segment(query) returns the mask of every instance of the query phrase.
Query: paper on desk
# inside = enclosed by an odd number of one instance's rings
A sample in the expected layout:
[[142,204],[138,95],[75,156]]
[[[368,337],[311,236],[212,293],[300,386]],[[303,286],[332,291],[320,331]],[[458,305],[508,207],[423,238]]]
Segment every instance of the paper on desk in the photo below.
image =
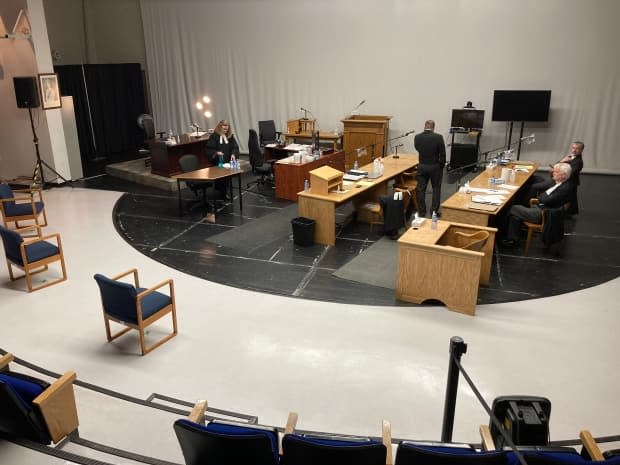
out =
[[276,163],[281,164],[287,164],[294,163],[294,156],[288,156],[290,157],[283,158],[277,161]]
[[516,168],[515,171],[518,172],[525,173],[529,173],[530,170],[526,168]]
[[510,192],[504,189],[486,189],[484,192],[488,194],[509,194]]
[[285,146],[285,149],[290,150],[301,150],[308,146],[301,144],[292,143]]
[[502,186],[507,189],[514,190],[519,188],[519,186],[510,184],[503,184]]
[[495,205],[501,205],[505,201],[505,197],[498,195],[473,195],[472,198],[472,202],[479,203]]
[[366,186],[370,186],[376,184],[372,181],[362,180],[358,182],[359,185]]
[[266,144],[265,147],[272,148],[278,147],[277,146],[277,144],[275,143],[269,143],[271,144]]

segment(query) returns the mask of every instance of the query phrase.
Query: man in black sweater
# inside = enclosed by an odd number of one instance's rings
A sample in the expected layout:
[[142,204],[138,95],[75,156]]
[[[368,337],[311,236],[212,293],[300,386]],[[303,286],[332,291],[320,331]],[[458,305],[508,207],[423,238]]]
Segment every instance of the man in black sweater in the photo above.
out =
[[443,174],[443,170],[446,160],[446,153],[444,140],[442,135],[434,133],[435,123],[433,120],[426,120],[423,133],[416,135],[414,139],[414,145],[419,154],[417,197],[419,208],[418,216],[423,217],[427,214],[425,197],[428,181],[430,180],[432,187],[432,210],[439,214],[441,190],[441,183]]

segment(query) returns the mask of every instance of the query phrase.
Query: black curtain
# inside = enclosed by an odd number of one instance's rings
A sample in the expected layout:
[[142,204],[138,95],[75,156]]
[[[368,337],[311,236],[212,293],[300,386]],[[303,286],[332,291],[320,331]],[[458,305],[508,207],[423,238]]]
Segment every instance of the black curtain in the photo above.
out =
[[146,110],[143,77],[139,63],[127,64],[96,64],[55,66],[54,71],[58,73],[61,95],[73,95],[76,121],[83,167],[86,173],[88,163],[100,158],[120,153],[135,152],[144,142],[144,133],[137,125],[137,117]]

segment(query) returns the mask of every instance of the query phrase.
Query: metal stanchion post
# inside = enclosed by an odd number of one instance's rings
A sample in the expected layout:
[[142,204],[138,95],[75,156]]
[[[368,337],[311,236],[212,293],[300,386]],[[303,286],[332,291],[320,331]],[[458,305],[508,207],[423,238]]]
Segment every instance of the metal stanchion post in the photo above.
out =
[[455,359],[460,362],[461,356],[467,351],[467,345],[460,336],[453,336],[450,340],[450,355],[447,380],[446,392],[444,406],[444,412],[441,439],[442,442],[451,442],[454,423],[454,418],[459,377],[459,369],[456,363]]

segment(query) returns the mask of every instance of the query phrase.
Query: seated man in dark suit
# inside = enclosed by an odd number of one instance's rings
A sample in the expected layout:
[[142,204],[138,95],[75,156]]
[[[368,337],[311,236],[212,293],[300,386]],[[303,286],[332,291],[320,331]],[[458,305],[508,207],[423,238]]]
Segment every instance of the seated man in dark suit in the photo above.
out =
[[543,208],[558,208],[564,206],[572,197],[575,187],[573,183],[570,179],[572,169],[568,163],[557,163],[553,168],[552,175],[553,185],[538,195],[537,197],[539,204],[532,207],[528,207],[521,205],[514,205],[510,208],[508,220],[508,227],[507,238],[502,241],[502,244],[506,246],[517,246],[519,238],[519,232],[523,222],[542,223]]
[[[580,183],[579,179],[579,175],[583,167],[583,161],[582,154],[584,147],[584,143],[580,141],[574,141],[571,145],[570,153],[557,162],[560,163],[568,163],[571,168],[571,173],[570,180],[573,184],[575,188],[572,196],[569,200],[569,214],[574,214],[578,213],[577,196],[577,187]],[[529,199],[535,197],[541,192],[547,189],[555,184],[552,176],[533,175],[531,179],[529,188],[523,202],[529,202]],[[552,174],[552,169],[549,173]]]

